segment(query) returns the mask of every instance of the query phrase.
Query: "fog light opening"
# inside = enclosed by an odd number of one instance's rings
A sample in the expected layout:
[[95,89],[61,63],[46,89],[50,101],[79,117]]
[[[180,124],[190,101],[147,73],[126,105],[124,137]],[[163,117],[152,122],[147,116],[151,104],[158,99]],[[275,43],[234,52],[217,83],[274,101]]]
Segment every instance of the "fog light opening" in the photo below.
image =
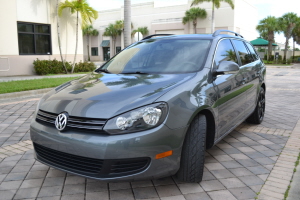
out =
[[173,152],[171,149],[170,151],[164,152],[156,155],[155,158],[156,159],[160,159],[166,157],[171,156]]

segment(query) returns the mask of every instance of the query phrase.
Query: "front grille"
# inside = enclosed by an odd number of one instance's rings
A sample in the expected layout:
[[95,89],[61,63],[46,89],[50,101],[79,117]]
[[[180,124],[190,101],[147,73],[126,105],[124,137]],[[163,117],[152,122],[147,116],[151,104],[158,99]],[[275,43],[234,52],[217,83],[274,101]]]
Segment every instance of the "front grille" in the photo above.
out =
[[49,148],[43,146],[35,143],[33,143],[38,159],[53,166],[79,174],[85,175],[97,178],[107,178],[119,176],[123,176],[133,174],[140,172],[144,170],[149,166],[150,162],[150,158],[141,158],[119,159],[108,159],[104,160],[85,157],[66,153]]
[[56,166],[65,168],[66,169],[72,169],[76,171],[80,171],[90,173],[99,173],[102,168],[103,162],[103,160],[97,159],[88,158],[74,155],[51,149],[34,143],[34,147],[37,154],[43,159],[55,164]]
[[[88,118],[81,117],[69,116],[67,124],[67,129],[85,130],[90,131],[97,131],[101,130],[101,132],[106,121],[106,119],[102,119]],[[43,124],[50,126],[55,127],[55,120],[58,115],[58,114],[48,112],[41,110],[39,110],[36,117],[36,121]]]

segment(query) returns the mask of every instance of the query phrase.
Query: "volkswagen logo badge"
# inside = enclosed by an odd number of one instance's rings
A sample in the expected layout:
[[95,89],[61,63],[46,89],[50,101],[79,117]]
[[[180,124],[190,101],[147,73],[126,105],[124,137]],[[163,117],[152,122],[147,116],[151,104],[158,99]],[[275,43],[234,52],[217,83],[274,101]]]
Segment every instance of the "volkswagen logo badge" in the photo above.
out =
[[56,117],[55,124],[56,128],[60,131],[63,131],[66,127],[68,119],[68,113],[66,112],[64,112],[60,114]]

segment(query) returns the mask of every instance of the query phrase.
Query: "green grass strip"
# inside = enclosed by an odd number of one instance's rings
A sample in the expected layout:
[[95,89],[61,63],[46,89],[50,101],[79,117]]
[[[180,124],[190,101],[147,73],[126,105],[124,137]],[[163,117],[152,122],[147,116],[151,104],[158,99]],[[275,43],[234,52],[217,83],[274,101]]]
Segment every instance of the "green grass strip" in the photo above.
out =
[[[76,73],[72,73],[72,75],[81,74],[87,74],[92,72],[78,72]],[[44,76],[52,76],[63,75],[67,75],[65,74],[47,74]]]
[[[291,187],[292,180],[291,180],[289,185],[285,192],[284,196],[284,200],[286,200],[288,196],[289,192],[289,191]],[[299,152],[297,159],[297,162],[296,160],[295,164],[294,172],[295,174],[297,166],[299,165],[300,158],[300,154]],[[293,173],[293,177],[294,175]]]
[[79,77],[64,77],[62,78],[47,78],[39,79],[27,80],[23,80],[4,82],[0,82],[0,94],[15,92],[25,91],[39,89],[50,88],[58,86],[64,83]]

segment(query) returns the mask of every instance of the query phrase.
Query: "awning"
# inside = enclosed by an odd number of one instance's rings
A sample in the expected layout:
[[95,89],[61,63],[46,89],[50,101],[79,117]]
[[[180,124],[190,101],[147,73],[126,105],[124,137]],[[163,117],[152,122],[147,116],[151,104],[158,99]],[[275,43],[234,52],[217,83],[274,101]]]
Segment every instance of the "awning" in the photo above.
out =
[[100,46],[103,47],[109,47],[110,45],[110,40],[103,40]]
[[[269,42],[268,41],[261,38],[258,38],[249,42],[254,46],[268,46]],[[273,43],[272,46],[279,46],[277,44]]]

